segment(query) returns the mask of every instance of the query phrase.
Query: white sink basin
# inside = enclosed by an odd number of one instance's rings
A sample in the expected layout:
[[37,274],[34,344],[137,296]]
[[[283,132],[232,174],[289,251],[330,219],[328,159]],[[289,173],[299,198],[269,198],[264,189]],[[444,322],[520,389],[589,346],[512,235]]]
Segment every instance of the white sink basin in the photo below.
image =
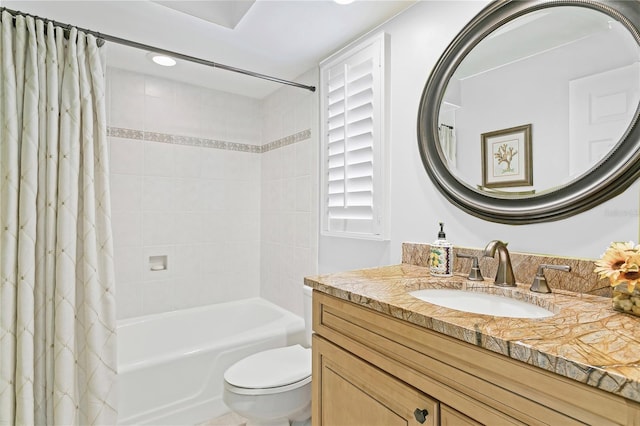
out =
[[437,305],[461,311],[502,317],[521,318],[541,318],[553,316],[554,313],[542,307],[522,301],[503,296],[479,292],[450,289],[425,289],[411,292],[409,294],[424,301]]

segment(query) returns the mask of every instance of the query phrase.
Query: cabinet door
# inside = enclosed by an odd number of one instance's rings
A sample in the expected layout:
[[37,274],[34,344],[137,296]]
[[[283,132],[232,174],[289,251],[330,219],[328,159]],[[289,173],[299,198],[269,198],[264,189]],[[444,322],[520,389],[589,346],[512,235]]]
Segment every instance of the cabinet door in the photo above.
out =
[[314,359],[314,374],[313,379],[314,397],[313,426],[384,426],[405,425],[418,426],[423,425],[438,426],[438,402],[403,382],[398,380],[323,339],[314,335],[313,347]]
[[440,406],[440,426],[481,426],[481,424],[452,408],[446,405],[441,403]]

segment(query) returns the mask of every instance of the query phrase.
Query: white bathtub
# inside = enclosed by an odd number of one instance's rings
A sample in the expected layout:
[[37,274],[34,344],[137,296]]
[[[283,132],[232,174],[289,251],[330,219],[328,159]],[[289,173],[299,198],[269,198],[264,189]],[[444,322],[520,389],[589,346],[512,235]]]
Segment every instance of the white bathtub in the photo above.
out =
[[304,345],[304,320],[297,316],[263,299],[254,298],[238,301],[118,321],[118,396],[119,424],[168,424],[193,425],[219,416],[229,411],[222,401],[223,373],[230,365],[251,354],[262,350],[299,343]]

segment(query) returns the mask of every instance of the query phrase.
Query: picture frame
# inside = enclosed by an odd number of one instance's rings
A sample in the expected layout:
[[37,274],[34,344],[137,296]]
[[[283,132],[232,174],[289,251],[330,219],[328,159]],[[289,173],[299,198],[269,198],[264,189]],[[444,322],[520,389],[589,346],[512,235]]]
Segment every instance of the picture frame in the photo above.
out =
[[532,124],[523,125],[481,134],[482,182],[482,186],[488,188],[499,188],[529,186],[533,186],[532,154]]

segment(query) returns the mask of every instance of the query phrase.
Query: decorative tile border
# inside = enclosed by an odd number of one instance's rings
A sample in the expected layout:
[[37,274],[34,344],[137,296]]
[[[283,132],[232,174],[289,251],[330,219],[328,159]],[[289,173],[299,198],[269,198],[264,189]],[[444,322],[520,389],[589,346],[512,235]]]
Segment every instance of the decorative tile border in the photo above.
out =
[[305,130],[286,137],[268,143],[262,146],[262,153],[273,150],[305,140],[311,138],[311,132],[310,128]]
[[192,146],[255,153],[263,153],[273,150],[311,138],[311,130],[307,129],[289,136],[270,142],[264,145],[256,145],[193,137],[160,133],[113,127],[107,127],[107,136],[131,139]]

